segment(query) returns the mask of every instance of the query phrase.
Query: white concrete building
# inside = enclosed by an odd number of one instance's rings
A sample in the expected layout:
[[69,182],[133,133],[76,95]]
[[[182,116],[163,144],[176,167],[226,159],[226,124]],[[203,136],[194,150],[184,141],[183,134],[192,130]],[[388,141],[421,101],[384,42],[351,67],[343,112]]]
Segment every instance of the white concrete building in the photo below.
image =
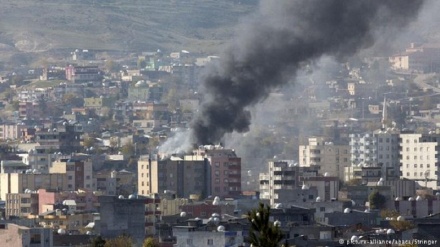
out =
[[372,133],[367,133],[363,134],[349,134],[350,140],[350,146],[351,162],[356,165],[360,164],[364,164],[371,165],[377,163],[377,154],[376,141]]
[[400,131],[395,129],[388,129],[386,130],[378,130],[374,132],[374,136],[377,144],[377,164],[382,164],[383,172],[386,172],[385,168],[392,168],[391,175],[396,177],[400,176],[400,171],[399,148],[399,137]]
[[426,186],[433,189],[438,189],[438,177],[437,173],[438,169],[437,162],[437,151],[438,143],[435,141],[433,136],[424,136],[421,134],[400,134],[400,164],[401,178],[405,178],[417,181],[420,186]]

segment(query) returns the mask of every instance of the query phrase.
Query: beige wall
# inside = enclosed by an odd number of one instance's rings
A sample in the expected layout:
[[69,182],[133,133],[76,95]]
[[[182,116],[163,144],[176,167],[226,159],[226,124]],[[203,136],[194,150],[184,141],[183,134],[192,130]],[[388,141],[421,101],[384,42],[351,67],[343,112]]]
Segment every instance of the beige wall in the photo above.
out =
[[36,190],[40,189],[40,188],[57,190],[58,189],[63,190],[67,190],[67,178],[65,174],[26,174],[13,173],[9,174],[0,174],[0,195],[2,200],[5,200],[7,193],[23,193],[25,189]]
[[0,229],[0,243],[5,244],[4,246],[9,246],[20,247],[29,246],[26,244],[30,243],[30,233],[29,228],[12,224],[8,224],[6,228],[8,229]]
[[153,193],[163,193],[163,191],[159,192],[158,179],[158,164],[157,160],[151,160],[151,164],[149,160],[139,160],[138,163],[138,194],[141,195],[147,196]]

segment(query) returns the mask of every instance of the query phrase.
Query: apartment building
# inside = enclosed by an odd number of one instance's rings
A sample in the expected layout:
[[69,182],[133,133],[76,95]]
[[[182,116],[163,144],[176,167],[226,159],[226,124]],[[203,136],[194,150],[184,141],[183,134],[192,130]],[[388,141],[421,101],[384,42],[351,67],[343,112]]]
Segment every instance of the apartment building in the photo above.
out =
[[404,133],[400,135],[400,166],[401,178],[406,178],[412,180],[417,181],[420,186],[426,186],[433,189],[438,189],[439,185],[438,170],[438,162],[437,158],[439,146],[437,140],[440,141],[440,136],[432,134]]
[[81,151],[80,140],[80,136],[82,132],[82,125],[70,123],[63,121],[57,123],[53,124],[51,128],[37,130],[36,134],[36,140],[40,145],[35,147],[35,152],[39,153],[58,152],[65,154],[75,153]]
[[75,83],[80,83],[97,82],[102,80],[103,76],[101,70],[97,67],[99,66],[78,66],[70,65],[65,68],[66,78],[68,81],[72,81]]
[[221,146],[206,145],[200,147],[194,151],[195,154],[201,156],[205,156],[208,160],[211,172],[211,191],[213,196],[226,197],[235,197],[241,195],[241,158],[236,155],[235,150],[231,149],[226,149]]
[[400,176],[399,143],[399,139],[400,131],[396,129],[386,129],[384,130],[378,130],[374,132],[374,136],[377,148],[376,147],[377,153],[377,164],[381,165],[383,169],[381,173],[389,173],[390,177],[398,178]]
[[67,180],[67,190],[76,190],[80,189],[91,190],[96,190],[96,178],[94,178],[93,173],[92,162],[89,160],[81,160],[73,157],[69,159],[60,159],[52,163],[52,165],[49,169],[49,174],[66,174]]
[[311,166],[313,165],[320,166],[320,173],[323,174],[327,173],[327,175],[332,176],[337,176],[341,179],[345,178],[344,177],[344,168],[351,165],[350,154],[350,146],[348,145],[336,144],[332,142],[326,141],[326,139],[322,137],[312,137],[308,139],[308,145],[299,145],[299,162],[300,166]]
[[318,175],[318,166],[306,167],[300,167],[289,161],[268,161],[268,173],[260,173],[259,177],[260,181],[260,199],[268,200],[272,206],[276,203],[281,203],[298,201],[302,201],[304,199],[309,200],[313,200],[318,196],[317,188],[310,189],[310,186],[303,181],[305,181]]
[[28,189],[25,193],[11,193],[6,195],[6,202],[5,215],[8,220],[11,216],[18,217],[26,217],[29,215],[38,215],[39,211],[38,210],[39,198],[37,193]]
[[4,124],[0,125],[0,140],[22,140],[22,139],[24,136],[25,132],[27,132],[27,126],[23,124],[17,124],[13,123],[15,124]]
[[6,174],[0,174],[0,199],[5,200],[7,194],[12,193],[24,193],[27,189],[32,191],[37,190],[42,188],[47,189],[60,191],[61,190],[68,190],[67,174],[34,174],[12,173],[8,173]]
[[165,190],[173,192],[176,197],[188,197],[191,195],[197,195],[203,198],[211,194],[210,168],[208,160],[205,157],[196,155],[185,155],[181,156],[171,156],[169,159],[159,160],[155,156],[153,159],[146,157],[141,158],[138,162],[138,191],[139,195],[149,195],[157,193],[162,194]]
[[372,165],[377,163],[377,152],[376,141],[372,133],[367,133],[363,134],[349,134],[350,140],[349,144],[350,146],[351,163],[355,165],[361,164]]

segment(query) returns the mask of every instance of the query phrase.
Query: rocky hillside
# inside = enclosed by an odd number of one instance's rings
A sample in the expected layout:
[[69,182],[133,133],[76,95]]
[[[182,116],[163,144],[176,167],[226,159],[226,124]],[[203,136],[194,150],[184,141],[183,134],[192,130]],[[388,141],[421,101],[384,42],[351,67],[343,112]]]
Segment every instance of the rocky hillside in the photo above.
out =
[[211,51],[231,36],[234,27],[240,19],[254,10],[257,4],[257,0],[13,0],[0,0],[0,52],[23,52],[30,53],[61,49],[72,49],[76,48],[105,50],[128,51],[140,51],[160,48],[169,50],[174,49],[187,49],[200,52]]

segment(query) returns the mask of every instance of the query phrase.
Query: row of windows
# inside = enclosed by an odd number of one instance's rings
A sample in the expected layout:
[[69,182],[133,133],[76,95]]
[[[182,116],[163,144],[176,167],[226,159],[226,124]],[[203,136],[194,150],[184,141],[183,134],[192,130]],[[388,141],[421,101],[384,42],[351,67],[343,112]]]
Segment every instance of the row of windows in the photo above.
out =
[[[421,164],[420,163],[419,168],[424,168],[424,166],[425,165]],[[413,165],[414,168],[418,168],[418,165],[416,164]],[[408,164],[406,164],[406,168],[410,168],[410,165]],[[428,164],[427,163],[426,168],[430,168],[430,164]]]
[[[420,161],[421,160],[423,160],[423,156],[421,154],[420,156],[414,155],[414,160],[417,160],[419,156]],[[430,160],[430,156],[428,154],[426,157],[427,160]],[[406,156],[406,160],[409,160],[410,158],[410,156]]]
[[[419,178],[420,177],[429,177],[429,172],[423,172],[417,173],[419,172],[415,172],[413,173],[415,178],[416,177],[417,177],[419,173]],[[410,175],[410,172],[406,172],[408,173],[406,174],[409,178]]]

